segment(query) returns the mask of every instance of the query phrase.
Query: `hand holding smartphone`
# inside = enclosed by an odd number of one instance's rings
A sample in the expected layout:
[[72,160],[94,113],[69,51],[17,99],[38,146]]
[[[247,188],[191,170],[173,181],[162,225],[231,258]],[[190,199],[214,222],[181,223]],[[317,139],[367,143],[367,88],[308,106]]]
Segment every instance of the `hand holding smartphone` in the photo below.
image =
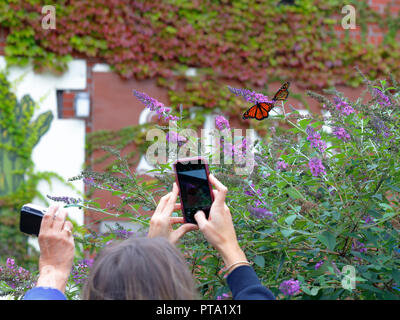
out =
[[174,164],[174,169],[176,177],[176,182],[179,188],[180,194],[181,210],[186,223],[198,224],[197,223],[194,217],[195,213],[200,210],[204,212],[208,220],[210,209],[214,199],[211,185],[208,179],[209,173],[208,165],[205,159],[201,157],[196,157],[176,160]]

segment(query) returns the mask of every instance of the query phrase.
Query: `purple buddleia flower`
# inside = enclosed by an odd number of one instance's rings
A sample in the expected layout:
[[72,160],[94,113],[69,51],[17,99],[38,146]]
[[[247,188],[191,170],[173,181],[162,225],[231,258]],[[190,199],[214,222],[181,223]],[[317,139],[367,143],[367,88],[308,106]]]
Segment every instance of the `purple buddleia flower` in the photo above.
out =
[[[365,244],[356,240],[352,244],[352,251],[360,252],[361,253],[366,253],[367,251],[367,247],[366,249]],[[363,260],[362,259],[358,257],[354,257],[355,260],[359,261]]]
[[281,283],[279,288],[282,293],[288,296],[292,296],[299,292],[300,290],[300,283],[298,280],[294,280],[293,278],[289,280],[286,280]]
[[63,202],[67,204],[80,204],[86,201],[76,198],[63,196],[59,197],[47,195],[47,199],[48,198],[54,201],[59,202]]
[[134,233],[133,231],[129,231],[124,229],[115,229],[114,231],[113,229],[113,234],[118,238],[123,239],[127,239],[131,237]]
[[15,264],[15,260],[11,258],[7,258],[6,263],[7,268],[12,269],[14,268]]
[[341,140],[346,141],[350,140],[350,136],[344,128],[339,127],[335,127],[334,129],[333,127],[333,133],[337,138]]
[[78,261],[73,267],[71,274],[72,274],[73,281],[77,284],[81,284],[85,282],[88,277],[91,266],[92,267],[94,260],[92,259],[85,259]]
[[85,178],[84,177],[83,182],[89,185],[95,186],[96,185],[95,181],[93,177],[87,177],[89,178]]
[[242,97],[247,101],[256,104],[256,103],[265,102],[271,103],[275,102],[271,100],[266,96],[260,93],[245,89],[239,89],[228,86],[228,89],[237,96],[241,96]]
[[347,102],[343,100],[336,96],[334,100],[336,109],[338,109],[342,114],[349,115],[352,113],[356,112],[355,111]]
[[222,296],[217,296],[217,300],[224,300],[230,297],[229,296],[229,295],[225,293],[223,293]]
[[272,219],[274,216],[272,212],[267,209],[256,206],[257,207],[248,206],[248,210],[252,216],[256,218],[257,219]]
[[215,122],[216,126],[219,130],[230,129],[229,121],[225,118],[224,117],[219,115],[215,118]]
[[223,151],[226,157],[234,157],[235,162],[239,163],[243,163],[244,159],[245,159],[245,155],[248,151],[247,146],[247,141],[244,137],[239,143],[239,141],[234,144],[228,142],[224,142],[223,147]]
[[385,125],[384,121],[377,117],[373,116],[371,122],[371,124],[375,130],[376,135],[384,135],[382,136],[387,137],[391,136],[391,134],[388,127]]
[[177,143],[179,147],[180,147],[186,143],[187,141],[186,137],[183,136],[178,134],[177,132],[173,131],[169,131],[166,136],[166,140],[171,143]]
[[240,141],[236,142],[234,146],[233,147],[233,152],[235,161],[236,161],[239,163],[243,163],[245,157],[245,153],[246,155],[248,151],[247,141],[246,138],[244,138]]
[[325,261],[324,260],[320,260],[319,263],[318,261],[314,267],[315,270],[317,270],[323,265]]
[[164,106],[164,104],[153,98],[152,98],[146,94],[135,90],[133,90],[133,93],[137,99],[143,103],[146,107],[152,111],[155,111],[158,115],[159,120],[161,117],[165,120],[178,120],[179,118],[180,117],[174,116],[173,116],[169,114],[171,110],[170,108]]
[[323,165],[321,160],[317,158],[313,157],[315,158],[311,158],[308,165],[313,176],[326,175],[325,167]]
[[4,281],[7,285],[16,290],[17,294],[21,294],[28,289],[31,289],[34,285],[34,278],[30,272],[22,267],[17,265],[13,258],[7,258],[5,267],[0,266],[0,282]]
[[377,101],[381,106],[387,107],[391,105],[391,103],[389,97],[384,94],[380,89],[376,88],[373,89],[373,94]]
[[367,247],[366,249],[365,244],[356,240],[354,240],[356,241],[352,243],[352,249],[353,251],[357,251],[361,253],[366,253],[367,251]]
[[287,169],[289,165],[284,161],[277,161],[276,166],[277,170],[278,170],[282,171]]
[[[259,199],[263,197],[263,193],[262,193],[261,189],[255,189],[255,185],[251,183],[250,187],[246,188],[244,191],[245,194],[251,197],[255,197],[255,201],[252,207],[253,208],[257,208],[263,204],[263,202]],[[250,210],[249,208],[249,211],[251,214]],[[257,213],[256,214],[257,216]]]
[[367,215],[362,218],[363,219],[365,224],[370,224],[374,223],[374,218],[369,215]]
[[312,147],[316,148],[322,153],[326,150],[327,146],[325,142],[321,140],[321,138],[320,134],[315,131],[311,126],[307,126],[306,131],[306,132],[308,135],[307,140],[310,141]]
[[245,189],[244,193],[247,195],[251,196],[255,196],[257,193],[260,197],[261,196],[263,195],[261,189],[258,188],[256,191],[255,187],[256,186],[252,183],[249,188]]

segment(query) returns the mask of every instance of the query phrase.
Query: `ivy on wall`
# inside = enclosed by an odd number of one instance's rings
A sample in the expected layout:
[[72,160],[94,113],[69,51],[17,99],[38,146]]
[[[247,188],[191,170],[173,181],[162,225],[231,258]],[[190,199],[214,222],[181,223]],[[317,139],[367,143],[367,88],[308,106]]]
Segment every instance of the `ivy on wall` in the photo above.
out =
[[[158,1],[130,0],[56,1],[56,29],[44,30],[41,25],[43,0],[6,0],[0,6],[0,24],[10,30],[5,48],[8,64],[25,64],[32,60],[37,70],[50,69],[61,72],[65,69],[67,61],[75,54],[99,58],[110,64],[122,76],[128,78],[170,77],[182,76],[182,69],[188,66],[208,70],[222,78],[239,80],[249,86],[263,86],[278,77],[292,79],[311,87],[324,87],[341,83],[357,85],[362,81],[353,71],[354,63],[369,76],[386,75],[400,56],[395,39],[399,25],[400,18],[391,16],[389,5],[384,17],[372,10],[362,1],[350,1],[356,8],[363,36],[361,42],[348,38],[340,45],[333,26],[340,24],[342,1],[330,0],[309,0],[297,1],[296,6],[277,6],[277,0],[258,1],[254,0],[208,0],[202,1],[168,0]],[[366,42],[366,25],[374,22],[387,29],[384,44],[375,46]]]
[[54,117],[51,111],[42,113],[32,120],[36,104],[29,95],[24,95],[19,102],[11,89],[11,85],[7,79],[5,73],[1,72],[0,77],[0,240],[0,258],[13,257],[21,261],[28,262],[32,257],[27,256],[27,238],[19,230],[19,213],[23,204],[31,202],[36,197],[44,199],[37,189],[38,184],[42,179],[51,184],[51,178],[56,178],[62,181],[64,180],[55,173],[49,172],[34,172],[31,157],[32,151],[42,137],[48,130]]
[[[136,0],[58,0],[53,2],[56,8],[56,29],[43,30],[41,22],[44,16],[41,12],[43,6],[49,4],[42,0],[5,0],[0,3],[0,25],[9,29],[5,50],[8,65],[25,65],[31,61],[36,71],[63,72],[73,56],[97,58],[107,63],[123,77],[141,79],[156,78],[160,86],[168,90],[171,105],[177,106],[182,103],[183,107],[202,106],[206,113],[217,107],[222,113],[235,115],[244,108],[239,99],[230,94],[225,86],[221,86],[221,81],[239,81],[243,87],[267,89],[269,83],[283,79],[295,80],[297,85],[309,89],[323,88],[341,84],[357,86],[363,81],[353,67],[357,66],[368,78],[376,78],[391,73],[397,78],[400,74],[400,68],[394,68],[400,60],[399,44],[395,41],[400,25],[400,16],[392,15],[389,4],[383,15],[372,10],[365,1],[347,1],[356,8],[358,24],[361,30],[361,40],[352,39],[348,29],[343,40],[339,39],[335,27],[341,24],[343,2],[338,0],[298,0],[294,6],[277,5],[279,0],[192,0],[166,0],[158,1]],[[367,37],[369,24],[376,24],[386,31],[383,43],[379,45],[369,44]],[[193,78],[185,74],[189,67],[196,68],[198,74]],[[124,141],[123,135],[117,139]]]

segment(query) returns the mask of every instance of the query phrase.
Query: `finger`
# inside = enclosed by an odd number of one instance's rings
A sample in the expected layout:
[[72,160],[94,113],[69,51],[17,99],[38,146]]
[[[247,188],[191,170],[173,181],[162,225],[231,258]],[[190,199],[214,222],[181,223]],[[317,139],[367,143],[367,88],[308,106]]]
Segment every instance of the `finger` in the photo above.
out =
[[161,197],[161,198],[153,215],[159,214],[159,213],[163,212],[164,209],[166,204],[168,201],[171,195],[171,193],[169,193]]
[[228,205],[227,207],[226,203],[224,203],[224,207],[225,211],[230,211]]
[[52,226],[54,217],[59,207],[59,205],[55,204],[57,205],[51,205],[48,209],[44,215],[42,219],[41,224],[40,230],[44,230],[49,228]]
[[185,221],[183,217],[172,217],[170,218],[170,222],[171,226],[173,224],[184,223]]
[[67,233],[68,236],[72,236],[73,224],[69,221],[65,221],[63,228],[63,232]]
[[170,198],[169,198],[167,203],[164,208],[163,213],[170,216],[172,213],[174,209],[176,202],[178,194],[178,188],[176,184],[177,183],[173,183],[173,186]]
[[209,174],[209,179],[212,185],[215,186],[218,191],[218,192],[216,195],[214,192],[215,198],[215,200],[214,201],[221,204],[225,202],[225,198],[228,190],[226,186],[225,186],[211,174]]
[[66,218],[68,214],[66,210],[60,208],[54,218],[54,222],[53,223],[52,228],[59,231],[62,231]]
[[211,190],[213,191],[214,199],[215,201],[215,197],[216,198],[219,191],[215,190]]
[[194,224],[184,224],[177,229],[172,232],[173,243],[176,243],[182,236],[188,232],[196,230],[198,230],[198,226]]
[[198,211],[194,216],[195,219],[197,223],[200,230],[203,230],[206,225],[208,222],[203,211]]

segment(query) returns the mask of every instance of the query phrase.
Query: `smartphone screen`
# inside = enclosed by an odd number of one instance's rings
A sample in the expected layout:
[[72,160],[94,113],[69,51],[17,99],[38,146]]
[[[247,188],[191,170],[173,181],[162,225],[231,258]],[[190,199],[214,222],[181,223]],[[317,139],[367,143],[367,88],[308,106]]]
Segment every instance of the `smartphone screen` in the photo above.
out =
[[184,216],[187,223],[191,223],[198,224],[194,218],[194,214],[199,210],[201,210],[205,213],[207,220],[213,200],[211,192],[212,188],[208,180],[208,169],[206,164],[199,161],[196,163],[191,162],[183,163],[178,161],[175,165],[177,180],[179,186],[182,210]]
[[35,235],[38,236],[39,234],[41,223],[45,210],[37,206],[29,204],[30,205],[24,205],[21,210],[20,219],[20,231],[27,234],[31,235]]

